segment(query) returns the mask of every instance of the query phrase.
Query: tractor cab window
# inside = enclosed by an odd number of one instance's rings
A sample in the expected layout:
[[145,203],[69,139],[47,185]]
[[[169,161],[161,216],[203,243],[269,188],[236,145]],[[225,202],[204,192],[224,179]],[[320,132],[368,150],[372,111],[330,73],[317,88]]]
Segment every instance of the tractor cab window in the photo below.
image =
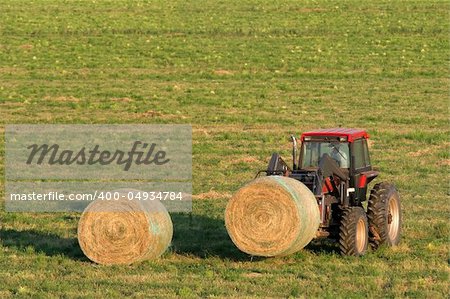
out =
[[325,154],[327,154],[336,161],[340,168],[349,168],[349,146],[347,142],[318,142],[312,141],[310,142],[304,142],[303,147],[302,160],[301,167],[303,168],[318,167],[320,159]]
[[370,160],[368,152],[368,148],[366,139],[358,139],[354,141],[353,146],[355,169],[359,169],[364,168],[370,166]]

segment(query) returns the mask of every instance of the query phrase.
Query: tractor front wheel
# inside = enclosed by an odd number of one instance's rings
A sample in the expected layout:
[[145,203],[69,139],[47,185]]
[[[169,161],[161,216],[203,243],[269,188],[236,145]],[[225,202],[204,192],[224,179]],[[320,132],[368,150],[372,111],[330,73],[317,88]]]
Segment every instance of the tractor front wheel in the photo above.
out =
[[364,255],[366,253],[368,245],[368,223],[366,213],[362,207],[350,207],[344,209],[342,215],[340,226],[339,240],[339,244],[340,250],[343,255],[360,256]]
[[395,186],[387,182],[383,182],[375,185],[371,192],[368,203],[368,211],[367,213],[369,221],[370,239],[370,243],[373,249],[375,249],[384,244],[388,246],[394,246],[398,244],[400,240],[401,226],[402,219],[401,218],[401,213],[400,198]]

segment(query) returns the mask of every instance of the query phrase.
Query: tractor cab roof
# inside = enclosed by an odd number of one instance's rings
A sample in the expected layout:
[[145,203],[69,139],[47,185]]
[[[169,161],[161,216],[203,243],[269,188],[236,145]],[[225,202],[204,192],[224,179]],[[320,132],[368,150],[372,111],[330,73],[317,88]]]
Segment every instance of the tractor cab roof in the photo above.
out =
[[328,129],[321,129],[313,131],[305,132],[301,135],[301,142],[305,141],[305,137],[324,137],[328,136],[333,137],[343,138],[349,142],[353,142],[355,139],[362,138],[369,138],[368,134],[365,130],[349,128],[332,128]]

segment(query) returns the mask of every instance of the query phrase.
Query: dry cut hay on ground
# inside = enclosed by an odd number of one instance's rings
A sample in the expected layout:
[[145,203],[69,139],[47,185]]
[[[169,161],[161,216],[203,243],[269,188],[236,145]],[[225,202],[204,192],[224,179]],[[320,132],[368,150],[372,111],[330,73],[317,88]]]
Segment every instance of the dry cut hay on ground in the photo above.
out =
[[315,197],[307,187],[295,179],[278,176],[269,176],[256,179],[243,187],[232,197],[227,206],[225,214],[226,227],[233,242],[239,249],[249,254],[259,256],[281,256],[291,254],[303,248],[313,239],[319,226],[320,219],[318,206]]
[[99,264],[111,265],[116,264],[131,264],[140,261],[159,257],[169,247],[173,233],[173,226],[170,216],[164,206],[158,201],[142,201],[123,199],[120,200],[104,201],[99,200],[92,203],[85,209],[80,219],[78,227],[78,240],[81,248],[85,255],[91,260]]

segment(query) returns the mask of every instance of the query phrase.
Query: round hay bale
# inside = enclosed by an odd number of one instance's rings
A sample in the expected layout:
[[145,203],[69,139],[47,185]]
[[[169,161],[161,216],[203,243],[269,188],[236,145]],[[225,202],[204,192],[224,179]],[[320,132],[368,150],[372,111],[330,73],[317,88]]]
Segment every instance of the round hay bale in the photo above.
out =
[[99,200],[92,203],[86,208],[81,216],[78,226],[78,241],[81,248],[85,255],[91,260],[99,264],[111,265],[116,264],[130,264],[140,261],[159,257],[169,247],[173,233],[173,226],[170,216],[164,206],[158,201],[141,201],[135,200],[121,199],[119,200],[105,201]]
[[304,247],[314,238],[320,223],[320,216],[317,202],[313,194],[303,183],[291,178],[279,176],[267,176],[255,180],[242,187],[231,199],[226,207],[225,222],[227,230],[234,244],[242,251],[252,255],[269,257],[287,255],[296,252]]

